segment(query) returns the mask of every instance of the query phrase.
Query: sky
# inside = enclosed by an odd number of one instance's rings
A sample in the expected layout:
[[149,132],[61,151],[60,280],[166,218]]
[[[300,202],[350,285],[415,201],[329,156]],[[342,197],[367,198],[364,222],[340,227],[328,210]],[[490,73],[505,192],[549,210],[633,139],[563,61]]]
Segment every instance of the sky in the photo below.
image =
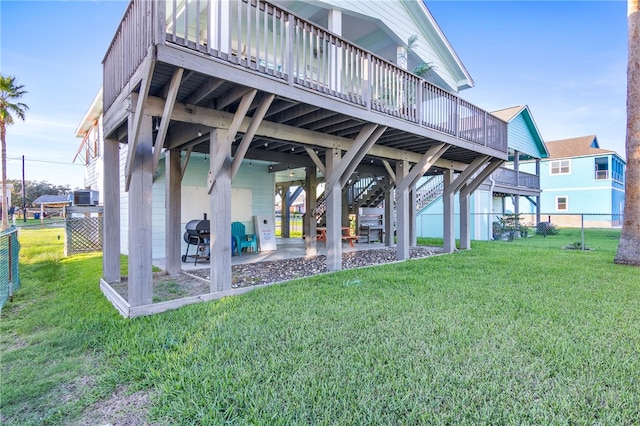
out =
[[[491,111],[517,105],[528,105],[543,139],[547,141],[596,134],[601,148],[617,151],[624,159],[626,123],[626,75],[627,53],[626,1],[471,1],[427,0],[427,6],[475,82],[475,87],[462,91],[460,96],[482,108]],[[84,170],[80,161],[72,162],[82,141],[73,134],[102,84],[102,60],[127,5],[127,1],[24,1],[0,0],[0,72],[4,75],[14,75],[28,92],[21,100],[29,106],[25,121],[9,127],[7,133],[8,179],[22,179],[22,155],[25,159],[25,179],[67,186],[72,189],[83,187]]]

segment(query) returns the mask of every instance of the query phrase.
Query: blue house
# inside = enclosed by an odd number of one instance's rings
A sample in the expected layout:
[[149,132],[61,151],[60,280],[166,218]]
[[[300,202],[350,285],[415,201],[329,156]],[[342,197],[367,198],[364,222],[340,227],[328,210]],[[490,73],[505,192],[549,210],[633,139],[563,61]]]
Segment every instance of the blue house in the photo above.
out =
[[[544,200],[541,200],[541,184],[540,179],[541,161],[549,156],[547,149],[529,108],[527,105],[519,105],[491,112],[493,115],[508,123],[507,134],[509,160],[491,174],[472,195],[470,200],[471,228],[469,235],[471,239],[484,240],[492,238],[492,224],[497,218],[507,213],[522,213],[526,221],[537,222],[542,211],[546,209]],[[442,181],[436,176],[424,182],[417,190],[418,209],[417,220],[417,235],[424,237],[442,237],[443,206],[442,199]],[[456,227],[456,238],[460,237],[460,230]],[[460,212],[455,212],[457,218]]]
[[[614,151],[601,149],[595,135],[546,142],[550,157],[542,160],[540,172],[543,212],[552,216],[553,223],[563,226],[580,226],[581,218],[575,214],[598,215],[599,217],[584,218],[598,221],[598,227],[610,222],[612,226],[620,226],[622,222],[625,189],[624,184],[626,162]],[[520,165],[522,170],[532,170],[536,165],[528,162]]]

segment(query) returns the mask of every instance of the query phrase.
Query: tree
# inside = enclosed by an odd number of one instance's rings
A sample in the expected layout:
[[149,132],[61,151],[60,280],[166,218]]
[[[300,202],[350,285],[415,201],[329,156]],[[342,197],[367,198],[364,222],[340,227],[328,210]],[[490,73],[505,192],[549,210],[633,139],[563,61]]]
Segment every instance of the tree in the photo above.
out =
[[23,103],[17,102],[26,92],[23,85],[17,85],[14,76],[4,76],[0,75],[0,127],[2,167],[2,221],[1,228],[2,232],[8,228],[8,210],[6,194],[7,181],[6,168],[6,127],[14,123],[14,115],[19,119],[24,120],[26,111],[28,110],[28,106]]
[[626,147],[627,166],[625,182],[625,205],[623,226],[620,241],[614,263],[640,266],[640,17],[639,0],[628,0],[628,57],[627,80],[627,124]]

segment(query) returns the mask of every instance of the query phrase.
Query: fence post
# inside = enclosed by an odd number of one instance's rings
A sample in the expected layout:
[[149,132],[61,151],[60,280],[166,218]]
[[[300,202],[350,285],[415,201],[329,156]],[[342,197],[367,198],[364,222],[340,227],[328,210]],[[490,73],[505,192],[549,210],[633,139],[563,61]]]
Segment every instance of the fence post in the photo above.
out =
[[583,252],[585,250],[584,231],[584,214],[581,214],[581,248]]
[[8,272],[9,278],[9,302],[13,302],[13,275],[12,242],[12,235],[14,234],[9,234],[8,237],[8,258],[9,274]]

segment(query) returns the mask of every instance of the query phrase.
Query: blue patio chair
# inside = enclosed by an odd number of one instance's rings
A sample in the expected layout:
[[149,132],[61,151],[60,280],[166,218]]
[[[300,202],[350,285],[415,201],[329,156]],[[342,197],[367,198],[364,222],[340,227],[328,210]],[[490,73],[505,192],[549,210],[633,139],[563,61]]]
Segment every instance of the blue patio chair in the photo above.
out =
[[244,248],[253,249],[257,254],[258,250],[257,239],[255,234],[246,234],[246,229],[245,225],[239,222],[234,222],[231,224],[232,236],[235,242],[235,250],[240,257]]

